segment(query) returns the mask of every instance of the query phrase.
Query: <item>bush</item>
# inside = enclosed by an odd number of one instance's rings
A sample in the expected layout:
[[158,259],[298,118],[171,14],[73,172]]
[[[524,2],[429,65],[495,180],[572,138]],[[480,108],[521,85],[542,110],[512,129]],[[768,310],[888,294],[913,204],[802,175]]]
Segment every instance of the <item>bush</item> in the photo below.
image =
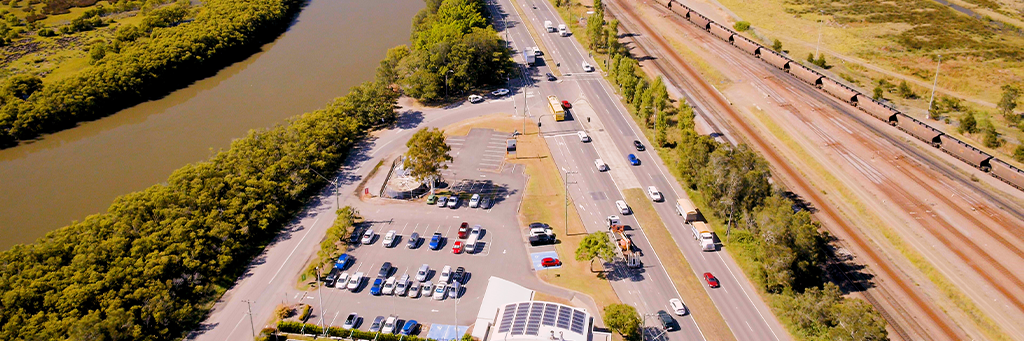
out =
[[275,310],[275,317],[278,319],[284,319],[291,316],[293,313],[293,309],[287,305],[281,304]]
[[750,29],[750,23],[746,21],[739,21],[734,24],[733,28],[741,32],[746,31]]
[[967,112],[961,119],[960,123],[958,127],[958,132],[962,134],[967,133],[973,134],[978,132],[977,122],[974,116],[973,112]]
[[1024,145],[1018,145],[1014,150],[1013,155],[1013,159],[1019,162],[1024,162]]
[[43,28],[45,29],[41,29],[38,31],[38,35],[42,37],[52,37],[57,35],[57,32],[49,28]]
[[906,99],[912,99],[917,98],[917,96],[904,79],[900,84],[897,89],[898,94],[902,97]]
[[772,49],[777,52],[782,52],[783,45],[782,44],[780,40],[776,39],[773,40]]
[[312,312],[312,308],[311,305],[307,304],[303,304],[302,311],[302,312],[299,317],[299,320],[304,321],[306,321],[310,316]]

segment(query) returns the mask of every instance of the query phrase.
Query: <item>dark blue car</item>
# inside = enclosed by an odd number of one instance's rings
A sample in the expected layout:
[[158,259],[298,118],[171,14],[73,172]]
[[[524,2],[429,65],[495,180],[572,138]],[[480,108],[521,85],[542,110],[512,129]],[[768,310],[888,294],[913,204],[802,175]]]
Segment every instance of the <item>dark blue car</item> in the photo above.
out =
[[371,295],[377,296],[381,295],[381,287],[384,281],[383,278],[378,277],[373,283],[370,292]]
[[640,160],[633,154],[629,154],[628,157],[630,164],[635,166],[640,164]]
[[416,329],[419,326],[417,321],[415,320],[408,320],[404,325],[401,330],[400,333],[401,335],[405,335],[407,336],[413,333]]
[[334,267],[340,270],[345,270],[348,266],[351,261],[351,257],[350,256],[346,254],[341,254],[343,255],[340,255],[336,262]]
[[440,247],[441,242],[442,238],[442,234],[440,233],[434,233],[429,244],[430,249],[434,250],[438,250]]

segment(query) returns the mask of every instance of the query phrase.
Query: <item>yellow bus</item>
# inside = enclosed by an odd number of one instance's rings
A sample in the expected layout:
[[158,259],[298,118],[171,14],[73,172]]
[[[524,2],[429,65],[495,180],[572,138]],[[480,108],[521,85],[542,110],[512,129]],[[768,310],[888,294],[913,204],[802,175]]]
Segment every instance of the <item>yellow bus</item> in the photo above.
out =
[[552,95],[548,97],[549,103],[549,107],[553,114],[556,121],[561,121],[565,120],[565,112],[562,106],[560,101],[558,100],[556,96]]

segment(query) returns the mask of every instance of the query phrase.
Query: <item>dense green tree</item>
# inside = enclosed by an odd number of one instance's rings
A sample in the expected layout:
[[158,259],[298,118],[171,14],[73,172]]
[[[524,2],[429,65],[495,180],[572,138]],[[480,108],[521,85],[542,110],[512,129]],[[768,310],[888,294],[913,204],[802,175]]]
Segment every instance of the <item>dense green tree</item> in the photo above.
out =
[[973,134],[979,131],[975,117],[973,112],[966,112],[962,117],[960,123],[958,127],[958,132],[962,134],[965,133],[969,133]]
[[740,32],[746,31],[750,29],[750,23],[746,21],[737,21],[733,26],[733,28]]
[[1017,145],[1014,150],[1013,155],[1012,154],[1013,159],[1019,162],[1024,162],[1024,144],[1020,145]]
[[622,336],[625,340],[632,341],[638,341],[642,332],[641,327],[641,321],[640,316],[634,307],[624,304],[612,304],[605,307],[603,313],[604,321],[608,328]]
[[884,91],[881,86],[876,86],[873,90],[873,94],[872,98],[879,101],[884,99]]
[[588,48],[594,50],[603,47],[607,40],[607,39],[604,35],[605,32],[604,27],[603,13],[595,12],[595,13],[587,17],[587,22]]
[[1009,122],[1016,123],[1020,120],[1020,116],[1014,113],[1015,108],[1017,107],[1017,103],[1021,95],[1020,90],[1016,87],[1008,84],[1001,87],[1003,91],[1000,100],[997,105],[1003,115]]
[[399,95],[382,83],[376,82],[365,82],[359,85],[352,87],[346,95],[336,99],[328,106],[328,110],[335,110],[356,118],[361,122],[367,122],[373,127],[382,127],[391,124],[395,119],[395,106]]
[[607,234],[602,232],[594,232],[583,238],[575,252],[575,259],[578,261],[590,261],[590,268],[593,273],[593,264],[594,260],[599,259],[606,261],[611,260],[615,255],[613,247]]
[[897,93],[903,98],[908,99],[912,99],[917,97],[916,93],[912,90],[907,82],[903,79],[897,88]]
[[889,340],[886,328],[886,322],[878,311],[867,302],[854,298],[848,298],[834,304],[831,311],[832,327],[827,335],[830,340],[845,341],[874,341]]
[[403,164],[404,168],[410,171],[410,175],[421,181],[439,178],[443,169],[447,169],[445,162],[449,162],[454,159],[449,155],[451,148],[445,141],[445,136],[444,131],[436,128],[423,128],[415,133],[406,144],[409,149],[405,154]]
[[17,98],[22,100],[26,100],[33,94],[43,88],[43,81],[35,75],[21,74],[8,78],[3,85],[2,90],[0,90],[0,97],[5,98]]
[[778,39],[775,39],[773,40],[772,49],[777,52],[782,52],[783,45],[782,44]]

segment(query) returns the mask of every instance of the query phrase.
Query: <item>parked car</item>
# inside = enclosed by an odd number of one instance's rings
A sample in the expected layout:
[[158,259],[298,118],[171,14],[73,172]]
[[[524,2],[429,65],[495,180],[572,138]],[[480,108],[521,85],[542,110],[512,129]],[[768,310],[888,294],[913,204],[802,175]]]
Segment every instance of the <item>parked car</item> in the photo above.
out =
[[466,273],[465,268],[460,266],[456,268],[452,275],[452,280],[457,283],[464,284],[464,277]]
[[411,284],[408,289],[408,297],[413,298],[418,298],[420,295],[420,285],[418,284]]
[[544,234],[539,235],[532,235],[527,238],[531,246],[538,246],[552,244],[557,240]]
[[447,284],[443,282],[439,282],[435,287],[433,291],[432,298],[435,300],[443,300],[446,296],[447,290]]
[[686,315],[687,311],[686,307],[681,300],[677,298],[674,298],[669,300],[670,305],[672,309],[675,313],[676,315],[681,316]]
[[462,241],[455,241],[453,245],[452,252],[454,254],[461,254],[464,250],[464,246]]
[[341,273],[341,270],[340,270],[336,268],[332,268],[328,274],[321,278],[324,282],[324,285],[328,287],[333,287]]
[[714,288],[718,288],[720,285],[719,281],[714,275],[709,272],[704,272],[703,277],[709,286],[709,287]]
[[448,288],[448,292],[447,296],[448,298],[457,299],[461,290],[461,284],[458,282],[453,282],[451,286]]
[[390,273],[391,272],[393,268],[391,263],[389,262],[384,262],[381,266],[380,271],[379,269],[378,277],[385,277],[383,278],[389,277]]
[[568,101],[567,100],[563,100],[561,103],[562,107],[565,109],[571,109],[572,107],[571,103]]
[[350,277],[346,286],[346,290],[347,289],[351,291],[354,292],[358,289],[361,284],[364,273],[362,272],[357,272]]
[[388,317],[385,321],[383,326],[381,330],[382,333],[388,334],[392,334],[394,333],[396,329],[397,318],[398,317],[393,315]]
[[509,94],[511,92],[507,89],[502,88],[491,92],[491,95],[495,97],[499,97],[504,96]]
[[443,196],[438,196],[436,206],[440,208],[442,208],[446,207],[447,201],[447,196],[445,196],[441,195]]
[[395,295],[401,296],[406,294],[409,286],[409,274],[403,274],[396,284],[395,289]]
[[368,332],[376,332],[380,331],[386,317],[382,316],[377,316],[373,321],[373,322],[369,328]]
[[635,166],[640,165],[640,160],[633,154],[628,154],[628,157],[627,157],[630,164]]
[[583,131],[578,131],[577,134],[578,135],[581,142],[589,142],[592,140],[591,139],[587,133]]
[[397,233],[395,230],[391,230],[386,233],[386,234],[382,243],[384,247],[389,248],[394,247],[395,243],[397,240]]
[[476,237],[478,238],[482,231],[482,229],[481,225],[474,225],[471,230],[470,233],[470,237]]
[[420,237],[418,233],[416,232],[412,232],[409,237],[407,243],[407,248],[411,249],[415,248],[419,245]]
[[350,256],[347,253],[345,254],[340,255],[335,263],[334,267],[339,269],[341,270],[345,270],[348,266],[352,260],[352,257]]
[[437,198],[437,196],[433,194],[430,194],[427,198],[426,202],[428,205],[432,205],[436,204]]
[[385,279],[379,277],[374,280],[370,292],[370,294],[376,296],[380,296],[381,294],[381,288]]
[[473,194],[470,200],[469,205],[470,208],[478,208],[479,206],[480,200],[481,198],[479,194]]
[[345,289],[349,279],[349,275],[346,271],[345,273],[341,273],[338,277],[334,286],[339,289]]
[[429,244],[430,249],[434,250],[438,250],[440,246],[442,238],[443,238],[441,233],[434,233]]
[[385,295],[393,295],[394,293],[397,282],[397,279],[393,276],[391,277],[390,277],[385,281],[383,286],[381,290],[381,293]]
[[647,191],[652,201],[656,202],[660,202],[664,200],[664,197],[661,192],[657,190],[658,189],[654,186],[648,186]]
[[354,312],[349,314],[346,318],[342,328],[347,329],[351,329],[355,327],[357,323],[358,319],[358,314]]
[[459,197],[457,196],[450,196],[448,199],[447,203],[447,207],[450,208],[454,209],[458,207],[459,201]]
[[440,274],[439,281],[439,286],[441,283],[445,284],[449,284],[450,282],[451,270],[451,266],[447,265],[445,266],[444,266]]
[[481,201],[480,208],[485,209],[487,209],[491,207],[493,201],[492,200],[490,197],[483,197]]
[[401,335],[405,335],[407,336],[415,333],[415,331],[419,326],[418,322],[415,320],[408,320],[404,325],[401,330],[400,333]]
[[421,282],[426,280],[427,277],[429,273],[430,269],[428,264],[423,264],[418,270],[416,276],[416,280]]
[[545,74],[546,76],[548,81],[555,81],[558,79],[551,73],[547,73]]
[[644,151],[645,149],[644,145],[638,140],[634,140],[633,143],[637,151]]
[[432,294],[433,288],[433,284],[430,280],[425,282],[421,283],[421,291],[423,295],[424,296],[428,296],[428,297]]
[[481,96],[473,94],[468,97],[469,102],[474,103],[482,102],[485,99]]
[[560,266],[561,264],[560,260],[556,258],[548,257],[543,259],[542,258],[541,265],[543,267],[547,267]]
[[460,239],[464,239],[468,237],[469,229],[468,222],[463,222],[460,226],[458,230],[458,236]]
[[366,245],[371,244],[373,240],[375,235],[373,229],[367,229],[363,234],[361,241],[362,244]]
[[630,213],[630,209],[626,203],[622,200],[618,200],[614,203],[621,214],[625,215]]
[[668,313],[663,310],[658,310],[657,315],[662,326],[666,331],[675,330],[675,321]]

